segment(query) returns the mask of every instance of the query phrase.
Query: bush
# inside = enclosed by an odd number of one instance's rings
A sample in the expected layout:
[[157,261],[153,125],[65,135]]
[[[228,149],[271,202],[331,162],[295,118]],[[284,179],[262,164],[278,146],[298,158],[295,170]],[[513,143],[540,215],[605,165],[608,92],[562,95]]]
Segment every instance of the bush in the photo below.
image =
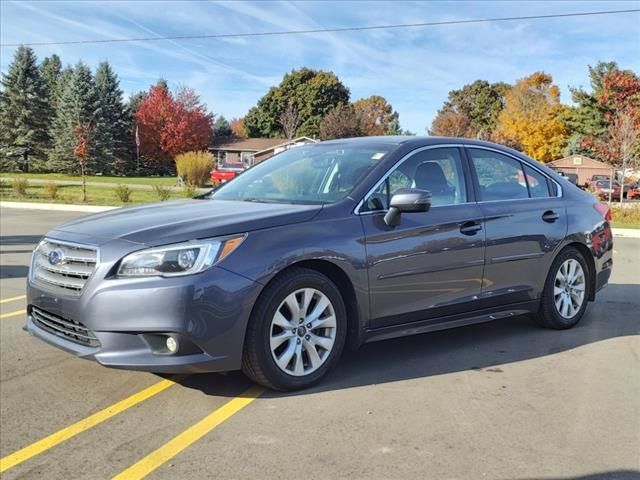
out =
[[54,200],[57,198],[58,193],[59,189],[59,185],[52,181],[48,181],[43,188],[44,196],[49,199]]
[[171,193],[171,189],[168,187],[162,185],[156,184],[154,185],[153,186],[154,190],[158,197],[160,201],[165,201],[169,199]]
[[121,202],[125,203],[129,203],[131,197],[132,192],[128,185],[123,184],[119,184],[115,189],[116,195]]
[[210,153],[203,151],[194,151],[181,154],[176,157],[176,167],[178,176],[181,177],[185,184],[200,187],[205,186],[210,180],[210,172],[213,167],[213,158]]
[[192,198],[196,196],[198,192],[198,190],[196,186],[192,184],[187,183],[183,188],[183,195],[188,198]]
[[26,190],[29,185],[27,179],[17,178],[12,181],[12,187],[14,195],[18,197],[25,197],[27,194]]

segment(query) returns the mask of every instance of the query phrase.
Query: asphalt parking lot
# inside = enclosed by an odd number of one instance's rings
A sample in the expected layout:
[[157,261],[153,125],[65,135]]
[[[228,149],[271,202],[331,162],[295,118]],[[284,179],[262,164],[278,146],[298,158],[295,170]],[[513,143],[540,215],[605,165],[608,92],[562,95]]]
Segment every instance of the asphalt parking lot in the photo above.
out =
[[109,369],[71,356],[32,338],[22,330],[25,319],[24,287],[31,250],[48,228],[81,214],[32,210],[2,209],[0,228],[0,469],[3,479],[138,478],[148,474],[150,478],[364,478],[507,479],[640,478],[640,239],[620,238],[615,241],[614,274],[577,328],[561,332],[539,329],[526,317],[366,345],[356,352],[346,352],[337,369],[316,388],[293,394],[278,394],[257,389],[239,373],[197,375],[181,378]]

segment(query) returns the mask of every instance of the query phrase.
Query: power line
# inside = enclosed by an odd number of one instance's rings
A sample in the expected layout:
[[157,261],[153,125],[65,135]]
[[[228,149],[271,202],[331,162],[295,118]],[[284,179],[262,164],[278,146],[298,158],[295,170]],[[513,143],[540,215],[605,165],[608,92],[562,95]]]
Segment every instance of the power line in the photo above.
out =
[[109,39],[78,40],[74,41],[43,42],[0,44],[0,47],[35,46],[67,45],[134,42],[172,40],[213,39],[274,36],[323,33],[338,33],[343,32],[394,29],[439,26],[480,23],[513,21],[520,20],[532,20],[589,16],[634,13],[639,13],[640,9],[629,9],[627,10],[618,10],[583,12],[557,14],[488,18],[414,23],[410,24],[397,24],[365,26],[326,28],[303,30],[280,31],[244,33],[167,36]]

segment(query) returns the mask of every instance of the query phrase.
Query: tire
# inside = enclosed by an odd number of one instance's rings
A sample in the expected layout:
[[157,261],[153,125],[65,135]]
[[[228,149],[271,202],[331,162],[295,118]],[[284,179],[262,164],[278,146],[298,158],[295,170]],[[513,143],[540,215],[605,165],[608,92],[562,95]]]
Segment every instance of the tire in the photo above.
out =
[[[591,281],[589,268],[583,255],[575,247],[566,247],[555,259],[551,267],[545,283],[538,312],[535,318],[536,322],[543,327],[552,329],[561,330],[574,327],[581,319],[586,309],[590,292]],[[575,267],[574,282],[571,282],[570,268]],[[578,294],[580,285],[583,289],[581,300]],[[581,271],[577,268],[576,264],[580,266]],[[563,283],[563,277],[568,281]]]
[[344,348],[347,329],[347,316],[343,298],[335,284],[326,276],[314,270],[293,267],[274,279],[260,295],[254,307],[246,332],[242,363],[242,371],[255,382],[273,390],[290,391],[306,388],[315,384],[335,366]]

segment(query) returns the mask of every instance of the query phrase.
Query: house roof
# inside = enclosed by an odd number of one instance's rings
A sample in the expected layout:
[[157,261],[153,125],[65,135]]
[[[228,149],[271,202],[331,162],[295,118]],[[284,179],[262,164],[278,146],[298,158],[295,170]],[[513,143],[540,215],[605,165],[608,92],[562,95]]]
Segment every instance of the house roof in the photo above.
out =
[[576,154],[556,160],[550,162],[550,166],[554,167],[593,168],[604,168],[609,169],[612,167],[607,164],[591,158],[584,155]]
[[210,148],[216,150],[226,150],[239,151],[256,152],[271,148],[287,142],[287,139],[281,138],[250,138],[246,139],[242,138],[238,138],[218,137],[213,140]]

